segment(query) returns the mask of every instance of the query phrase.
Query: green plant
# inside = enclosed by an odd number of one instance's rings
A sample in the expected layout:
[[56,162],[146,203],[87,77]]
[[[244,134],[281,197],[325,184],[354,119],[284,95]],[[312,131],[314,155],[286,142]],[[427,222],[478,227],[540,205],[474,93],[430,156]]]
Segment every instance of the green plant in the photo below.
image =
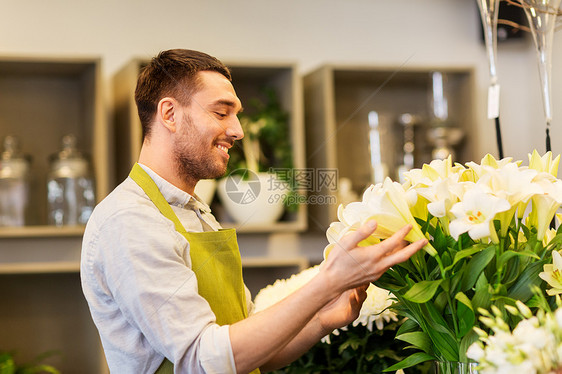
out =
[[48,357],[53,355],[53,352],[48,352],[40,355],[31,362],[26,364],[16,364],[13,353],[9,352],[0,352],[0,374],[40,374],[45,373],[56,374],[60,374],[60,371],[50,365],[40,363]]
[[[339,335],[330,335],[330,342],[322,341],[316,344],[303,356],[283,369],[275,371],[274,374],[324,374],[328,373],[349,374],[378,373],[404,359],[410,352],[405,343],[393,338],[401,322],[392,321],[384,326],[382,330],[376,329],[370,330],[362,325],[350,326],[344,331],[340,331]],[[406,369],[405,374],[427,373],[429,368],[428,364]]]
[[268,171],[272,168],[289,169],[293,167],[292,158],[292,148],[290,140],[289,114],[282,108],[274,89],[268,87],[263,89],[265,100],[255,97],[249,100],[247,107],[239,116],[245,135],[244,139],[231,150],[227,174],[239,170],[248,169],[255,173]]
[[275,175],[277,179],[287,184],[288,190],[283,191],[284,202],[289,212],[295,212],[298,206],[293,166],[293,158],[289,118],[289,113],[283,109],[274,89],[266,86],[263,90],[263,99],[255,97],[249,100],[248,106],[243,113],[239,114],[239,119],[245,135],[241,141],[237,142],[231,151],[226,175],[237,174],[247,179],[251,174],[246,171],[256,174],[266,172]]
[[[389,292],[371,285],[367,290],[367,297],[356,320],[352,323],[345,327],[334,331],[316,344],[300,358],[286,367],[274,373],[279,374],[317,374],[332,373],[336,374],[350,373],[378,373],[405,358],[410,352],[405,343],[394,338],[397,329],[402,323],[389,308],[392,304],[393,298]],[[319,272],[319,266],[314,266],[294,275],[287,279],[279,279],[275,283],[264,288],[255,296],[255,313],[267,308],[295,291],[311,280]],[[424,373],[427,367],[419,366],[411,369],[406,373]]]

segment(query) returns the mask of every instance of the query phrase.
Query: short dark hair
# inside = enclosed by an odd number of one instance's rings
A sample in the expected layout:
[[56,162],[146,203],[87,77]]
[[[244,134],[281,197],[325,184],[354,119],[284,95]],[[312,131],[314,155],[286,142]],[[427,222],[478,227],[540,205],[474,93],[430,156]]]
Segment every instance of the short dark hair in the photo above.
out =
[[173,49],[160,52],[147,66],[142,69],[139,75],[135,92],[135,99],[140,120],[142,126],[143,140],[150,135],[151,129],[150,125],[156,112],[158,103],[163,97],[173,97],[184,105],[188,105],[191,97],[199,88],[199,83],[196,76],[199,71],[215,71],[223,75],[231,81],[231,75],[229,69],[218,59],[202,52],[184,49]]

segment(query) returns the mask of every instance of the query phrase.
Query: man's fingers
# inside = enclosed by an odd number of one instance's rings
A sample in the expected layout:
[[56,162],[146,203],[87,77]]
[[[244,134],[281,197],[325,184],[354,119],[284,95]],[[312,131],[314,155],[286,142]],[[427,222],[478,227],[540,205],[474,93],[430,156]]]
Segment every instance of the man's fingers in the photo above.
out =
[[353,294],[352,295],[356,301],[358,305],[360,305],[366,300],[367,296],[366,287],[362,286],[359,286],[353,290]]
[[375,230],[377,226],[377,224],[374,220],[370,220],[364,224],[356,231],[351,234],[345,236],[341,239],[337,245],[342,247],[347,250],[357,247],[358,243],[370,236]]
[[390,254],[382,259],[381,260],[381,266],[382,264],[386,270],[394,265],[395,265],[403,262],[407,260],[414,254],[428,243],[428,239],[421,239],[405,247],[400,250]]
[[408,224],[403,227],[399,230],[395,232],[392,236],[386,239],[380,243],[376,245],[379,251],[388,254],[394,252],[398,248],[404,248],[404,242],[408,243],[404,239],[409,232],[412,228],[412,224]]

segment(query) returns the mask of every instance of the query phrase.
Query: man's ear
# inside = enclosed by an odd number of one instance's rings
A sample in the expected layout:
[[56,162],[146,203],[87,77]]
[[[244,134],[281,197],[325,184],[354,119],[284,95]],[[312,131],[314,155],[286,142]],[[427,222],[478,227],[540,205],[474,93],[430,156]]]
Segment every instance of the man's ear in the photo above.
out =
[[166,97],[161,99],[158,103],[157,110],[157,118],[159,123],[163,125],[166,129],[172,133],[176,133],[178,123],[177,122],[179,115],[179,103],[174,98]]

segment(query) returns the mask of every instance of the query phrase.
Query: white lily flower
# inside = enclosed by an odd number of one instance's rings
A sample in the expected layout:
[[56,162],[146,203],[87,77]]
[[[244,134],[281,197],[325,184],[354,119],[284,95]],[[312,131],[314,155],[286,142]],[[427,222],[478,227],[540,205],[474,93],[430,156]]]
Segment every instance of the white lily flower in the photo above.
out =
[[541,157],[538,152],[534,149],[533,153],[528,155],[529,161],[529,167],[536,170],[540,172],[545,172],[550,174],[556,178],[560,159],[560,155],[558,155],[553,161],[552,156],[552,152],[547,152]]
[[[488,154],[482,158],[480,164],[473,162],[469,162],[465,165],[473,172],[474,176],[474,182],[478,181],[482,176],[496,169],[501,169],[507,165],[512,163],[512,159],[511,157],[500,159],[502,160],[497,160],[490,154]],[[520,161],[513,162],[518,166],[522,163]]]
[[491,237],[493,241],[498,241],[496,232],[493,226],[493,219],[499,213],[508,210],[510,206],[507,200],[499,198],[488,193],[479,188],[475,188],[465,193],[462,201],[457,203],[451,208],[451,212],[456,218],[451,222],[449,227],[451,235],[457,240],[461,233],[468,232],[470,237],[475,240],[487,237]]
[[485,352],[483,348],[480,344],[479,342],[475,342],[470,346],[469,347],[466,354],[468,358],[469,358],[475,361],[479,361],[485,356]]
[[500,169],[494,169],[483,175],[476,184],[480,186],[486,186],[492,194],[509,202],[510,208],[497,216],[501,223],[501,235],[505,236],[515,213],[521,204],[526,204],[531,197],[542,192],[541,187],[532,181],[537,174],[536,170],[518,167],[516,163],[509,163]]
[[445,179],[453,175],[457,175],[457,178],[465,169],[461,164],[452,165],[452,159],[450,155],[448,158],[441,160],[434,160],[429,163],[431,164],[424,164],[421,169],[413,169],[404,173],[404,177],[407,182],[407,187],[429,186],[435,181],[441,179]]
[[544,247],[545,245],[545,248],[556,235],[557,234],[557,230],[554,228],[549,228],[546,232],[544,236],[542,242]]
[[551,296],[553,295],[562,294],[562,257],[558,251],[552,251],[553,264],[545,264],[543,267],[543,272],[539,273],[539,277],[548,283],[552,288],[547,290],[547,294]]
[[406,200],[409,207],[411,213],[413,217],[420,218],[424,220],[428,218],[428,205],[429,201],[418,193],[417,189],[413,188],[406,189]]
[[[426,238],[425,237],[410,211],[407,200],[406,193],[401,185],[397,182],[393,182],[390,178],[386,178],[382,185],[371,186],[365,192],[363,196],[363,203],[365,203],[371,215],[369,219],[374,219],[378,224],[374,234],[382,239],[390,237],[398,230],[406,225],[411,224],[412,228],[404,239],[411,242]],[[424,248],[429,254],[433,256],[437,253],[433,247],[428,243]],[[354,214],[360,215],[363,210],[354,207]],[[344,218],[347,219],[346,212],[344,208]]]
[[541,192],[532,196],[532,207],[533,207],[529,216],[529,223],[537,228],[537,239],[542,240],[548,228],[558,209],[562,204],[562,181],[557,179],[553,182],[546,179],[540,179],[535,185],[541,188]]
[[427,207],[430,213],[434,216],[439,218],[447,216],[452,205],[457,202],[464,193],[464,189],[463,184],[467,182],[458,183],[459,175],[455,174],[445,178],[437,180],[427,187],[421,187],[416,189],[417,193],[426,198],[429,203]]

